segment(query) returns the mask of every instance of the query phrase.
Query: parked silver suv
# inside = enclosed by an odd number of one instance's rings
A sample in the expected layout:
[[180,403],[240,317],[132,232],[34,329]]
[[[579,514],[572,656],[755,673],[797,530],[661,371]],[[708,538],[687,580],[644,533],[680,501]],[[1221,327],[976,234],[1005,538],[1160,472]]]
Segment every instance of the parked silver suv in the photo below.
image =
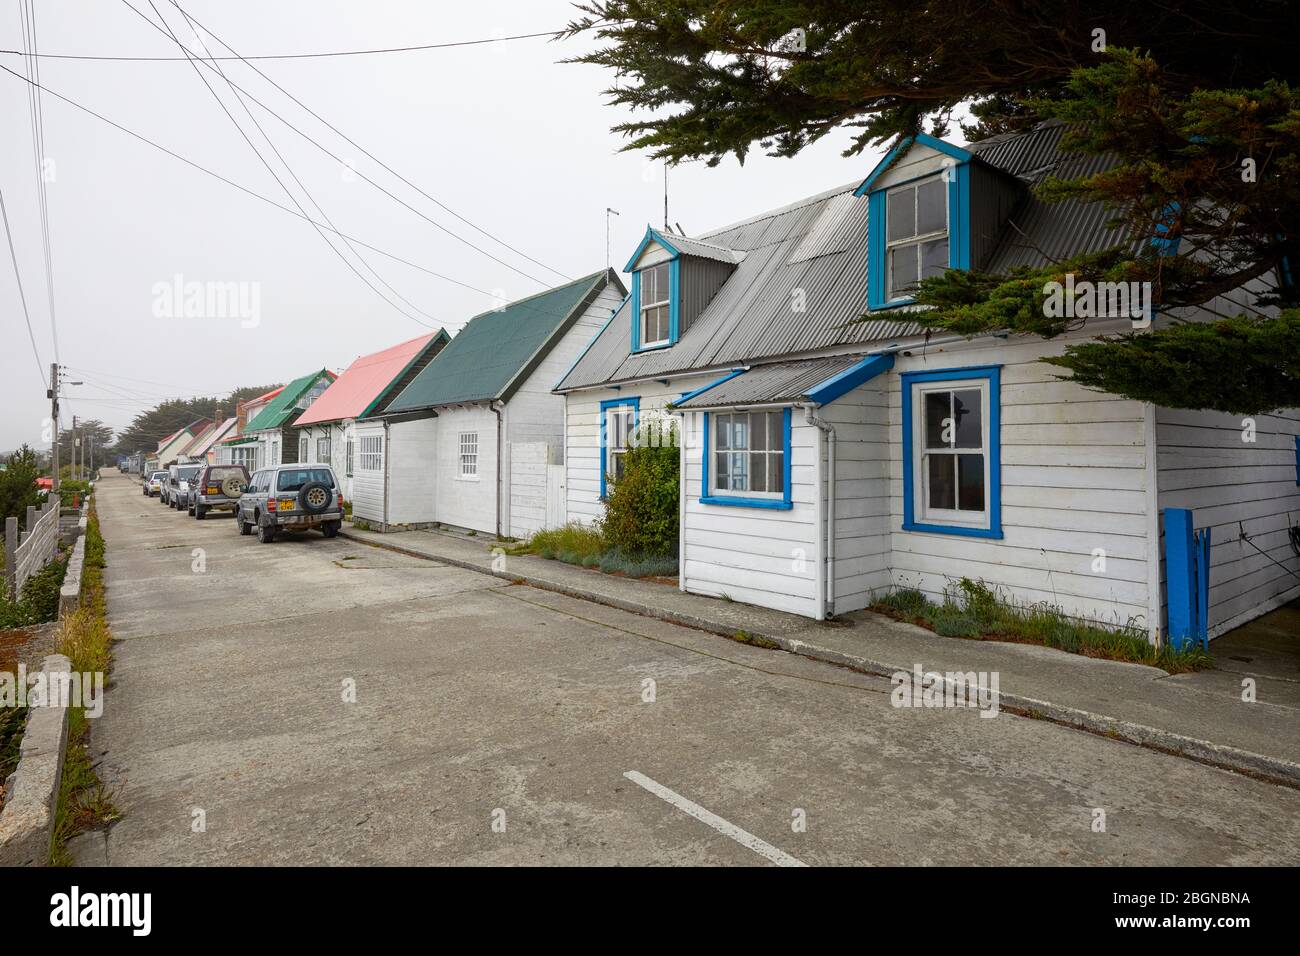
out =
[[270,543],[279,532],[319,528],[326,538],[332,538],[341,530],[343,513],[340,487],[331,468],[320,464],[283,464],[258,471],[251,478],[235,509],[236,526],[240,534],[247,535],[256,527],[259,542]]
[[170,466],[168,470],[168,477],[164,483],[161,496],[164,504],[176,510],[188,510],[188,501],[191,485],[197,478],[205,465],[195,463],[174,465]]

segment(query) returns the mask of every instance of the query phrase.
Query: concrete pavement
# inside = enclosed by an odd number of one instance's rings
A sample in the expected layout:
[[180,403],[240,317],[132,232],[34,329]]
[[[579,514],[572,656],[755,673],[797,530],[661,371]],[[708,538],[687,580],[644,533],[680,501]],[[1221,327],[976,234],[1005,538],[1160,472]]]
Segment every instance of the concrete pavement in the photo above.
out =
[[[222,515],[199,522],[142,497],[134,482],[109,476],[97,488],[107,550],[108,616],[120,641],[103,717],[92,727],[91,746],[125,816],[107,832],[78,839],[74,854],[79,863],[153,864],[423,863],[428,864],[767,864],[758,842],[807,864],[1027,863],[1231,864],[1300,862],[1300,792],[1043,722],[966,710],[901,709],[890,706],[888,682],[816,661],[725,641],[711,634],[465,570],[313,534],[261,546]],[[713,826],[624,774],[639,774],[728,824]]]

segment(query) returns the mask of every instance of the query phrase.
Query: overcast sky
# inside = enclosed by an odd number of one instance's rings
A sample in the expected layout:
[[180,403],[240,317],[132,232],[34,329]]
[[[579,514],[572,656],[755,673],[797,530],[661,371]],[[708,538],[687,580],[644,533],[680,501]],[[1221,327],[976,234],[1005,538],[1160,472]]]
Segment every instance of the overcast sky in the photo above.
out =
[[[227,392],[235,387],[285,381],[321,366],[341,369],[358,356],[419,335],[424,321],[455,331],[499,296],[512,300],[544,286],[468,247],[394,201],[251,103],[254,114],[290,166],[341,232],[475,288],[467,289],[361,248],[384,281],[419,309],[406,317],[349,270],[310,224],[234,189],[46,94],[43,103],[59,358],[84,385],[67,389],[63,412],[120,426],[162,398]],[[342,132],[465,219],[567,277],[587,274],[605,266],[605,207],[615,208],[611,262],[620,270],[648,223],[663,224],[663,171],[609,130],[628,116],[606,105],[601,93],[615,78],[600,68],[558,63],[595,42],[587,38],[559,43],[530,39],[461,48],[364,56],[259,61],[256,65]],[[180,0],[186,11],[244,56],[373,48],[487,38],[559,29],[575,14],[564,0],[433,3],[402,0]],[[258,193],[293,207],[188,63],[41,60],[41,82],[47,87]],[[680,166],[669,173],[670,219],[695,235],[864,176],[879,154],[842,158],[850,134],[842,131],[795,158]],[[0,71],[3,130],[0,177],[41,360],[46,367],[55,357],[44,271],[26,82]],[[36,0],[39,51],[93,55],[172,56],[180,51],[119,0]],[[48,405],[28,338],[8,251],[0,236],[0,399],[0,451],[40,440]],[[371,162],[240,62],[223,62],[227,75],[333,152],[444,227],[549,285],[564,279],[476,232]],[[158,316],[158,284],[241,282],[258,307],[219,317]],[[284,180],[319,221],[218,76],[202,70]],[[23,49],[18,3],[0,7],[0,49]],[[178,32],[185,22],[169,0],[153,0]],[[0,54],[0,65],[23,73],[23,58]],[[148,0],[128,0],[153,18]]]

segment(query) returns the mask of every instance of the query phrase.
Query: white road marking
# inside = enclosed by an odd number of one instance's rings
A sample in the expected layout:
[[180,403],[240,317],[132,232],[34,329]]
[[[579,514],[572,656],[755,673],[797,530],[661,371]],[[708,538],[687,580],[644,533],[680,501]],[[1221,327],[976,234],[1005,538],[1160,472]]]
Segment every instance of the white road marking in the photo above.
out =
[[806,867],[806,864],[748,832],[734,825],[701,806],[636,771],[627,771],[622,776],[714,829],[780,866],[793,867]]

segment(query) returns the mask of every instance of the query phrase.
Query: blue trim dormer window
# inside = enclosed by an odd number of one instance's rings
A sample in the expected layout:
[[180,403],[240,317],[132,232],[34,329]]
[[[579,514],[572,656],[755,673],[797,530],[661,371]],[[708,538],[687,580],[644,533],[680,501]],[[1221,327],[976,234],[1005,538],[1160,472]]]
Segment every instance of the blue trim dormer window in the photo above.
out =
[[636,266],[647,246],[654,242],[670,254],[671,258],[633,271],[631,284],[632,332],[631,351],[636,352],[669,347],[677,342],[680,332],[680,282],[681,259],[679,250],[662,234],[648,227],[647,232],[625,268],[628,272]]
[[[936,275],[949,268],[970,269],[970,162],[973,154],[922,133],[905,140],[892,150],[857,190],[856,195],[868,195],[868,308],[874,310],[893,308],[914,303],[913,288],[920,279]],[[915,144],[929,147],[946,156],[941,169],[901,182],[878,184],[880,177]]]

